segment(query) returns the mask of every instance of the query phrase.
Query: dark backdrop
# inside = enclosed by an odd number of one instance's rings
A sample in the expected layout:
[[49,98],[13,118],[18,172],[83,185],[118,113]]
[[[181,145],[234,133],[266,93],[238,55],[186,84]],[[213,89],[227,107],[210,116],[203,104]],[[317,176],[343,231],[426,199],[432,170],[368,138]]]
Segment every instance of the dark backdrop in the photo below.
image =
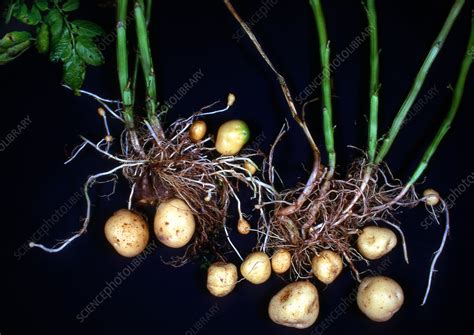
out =
[[[161,246],[135,271],[81,324],[75,316],[131,261],[117,255],[106,241],[102,232],[104,222],[111,213],[124,205],[128,194],[126,185],[119,183],[115,195],[109,199],[98,196],[111,192],[108,186],[99,186],[93,190],[93,220],[87,235],[77,240],[60,254],[46,254],[35,248],[19,258],[20,247],[79,190],[88,175],[106,170],[112,164],[88,149],[72,165],[64,166],[63,162],[79,140],[79,133],[96,140],[102,136],[102,125],[96,113],[97,104],[87,96],[76,97],[60,86],[59,67],[30,52],[11,64],[0,68],[1,121],[0,134],[3,138],[27,115],[33,123],[0,155],[2,170],[1,204],[3,211],[0,236],[1,260],[0,333],[4,335],[19,334],[196,334],[317,334],[324,329],[325,334],[397,334],[421,331],[425,334],[437,334],[447,330],[459,334],[472,334],[472,244],[473,228],[470,216],[472,195],[467,178],[472,179],[472,116],[474,84],[472,72],[467,83],[465,97],[452,128],[433,159],[424,183],[453,198],[452,231],[444,254],[440,259],[430,299],[426,307],[420,307],[432,252],[438,247],[442,228],[424,221],[428,214],[422,207],[400,214],[412,262],[404,264],[400,247],[391,253],[385,274],[394,278],[403,286],[406,297],[405,306],[389,322],[378,324],[367,320],[350,301],[345,312],[339,311],[356,285],[348,270],[328,288],[319,284],[321,307],[318,328],[299,331],[274,325],[268,318],[266,308],[269,300],[285,283],[275,275],[268,283],[257,287],[243,281],[229,297],[216,299],[205,290],[205,273],[198,262],[176,269],[163,265],[159,257],[173,254]],[[197,71],[201,70],[205,77],[175,105],[168,116],[168,121],[187,114],[234,91],[238,100],[232,111],[212,119],[209,124],[214,131],[221,121],[236,117],[248,120],[254,137],[265,138],[259,148],[266,151],[289,113],[273,76],[245,37],[238,41],[233,37],[239,27],[220,1],[161,1],[154,5],[151,37],[161,100],[166,100]],[[385,129],[408,91],[411,82],[448,12],[452,1],[405,1],[379,1],[381,61],[381,130]],[[278,69],[285,74],[294,94],[302,91],[320,71],[315,26],[307,1],[274,0],[266,2],[270,12],[255,24],[254,30]],[[423,96],[433,88],[438,91],[403,129],[388,159],[397,177],[407,177],[448,108],[451,94],[447,86],[455,81],[468,36],[472,4],[466,4],[422,91]],[[334,104],[339,171],[358,154],[347,145],[364,147],[368,104],[368,45],[367,41],[334,72]],[[342,51],[367,25],[361,1],[324,1],[333,56]],[[298,128],[291,120],[292,130],[278,149],[277,167],[289,186],[306,177],[303,165],[310,166],[310,153]],[[118,97],[114,50],[112,43],[106,50],[107,66],[89,70],[84,87],[106,97]],[[86,206],[81,198],[39,242],[50,245],[78,228]],[[98,21],[111,33],[114,26],[114,9],[97,7],[83,0],[82,8],[77,15]],[[260,1],[236,1],[235,5],[244,18],[249,18],[263,6]],[[320,113],[316,105],[309,111],[311,125],[321,144]],[[253,241],[251,237],[241,238],[233,234],[242,252],[249,252]]]

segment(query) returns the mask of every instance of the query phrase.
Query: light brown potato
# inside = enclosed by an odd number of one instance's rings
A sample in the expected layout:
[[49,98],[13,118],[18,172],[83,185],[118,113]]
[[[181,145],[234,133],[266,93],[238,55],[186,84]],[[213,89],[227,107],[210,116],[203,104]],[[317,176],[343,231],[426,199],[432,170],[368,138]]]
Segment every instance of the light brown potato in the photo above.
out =
[[211,294],[217,297],[222,297],[227,295],[235,288],[238,278],[237,267],[231,263],[217,262],[208,267],[207,282],[207,288]]
[[423,196],[426,197],[426,201],[425,199],[426,204],[427,204],[431,206],[436,206],[440,201],[440,196],[438,192],[432,189],[427,189],[423,192]]
[[239,233],[245,235],[249,234],[251,227],[248,221],[244,219],[239,219],[237,226]]
[[333,251],[329,250],[322,250],[319,254],[314,256],[312,260],[312,268],[314,276],[324,284],[329,284],[333,282],[337,278],[341,272],[343,268],[343,264],[341,256]]
[[218,131],[216,139],[216,149],[220,154],[225,155],[234,155],[238,153],[247,142],[250,136],[250,131],[247,125],[244,121],[240,120],[232,120],[226,122],[221,125]]
[[197,120],[192,123],[192,124],[189,129],[189,135],[192,141],[194,142],[198,142],[202,140],[205,136],[207,131],[207,126],[205,122],[201,120]]
[[254,252],[249,254],[240,266],[240,270],[243,277],[253,284],[262,284],[270,278],[271,274],[271,266],[269,258],[265,253],[261,252]]
[[125,209],[121,209],[113,214],[107,221],[104,227],[105,236],[108,241],[120,255],[127,257],[133,257],[141,253],[147,246],[149,239],[149,232],[144,218],[141,216]]
[[318,317],[320,308],[319,303],[319,298],[317,289],[313,284],[308,281],[300,281],[298,282],[290,283],[276,294],[271,300],[268,309],[269,315],[272,321],[280,325],[301,329],[310,327],[315,323]]
[[179,248],[185,246],[192,238],[195,231],[195,220],[192,212],[188,205],[182,200],[177,198],[173,198],[160,204],[157,209],[154,220],[154,232],[160,242],[169,247],[174,248]]
[[380,258],[389,253],[397,244],[397,238],[395,234],[392,230],[385,228],[374,226],[369,226],[364,228],[362,232],[359,236],[357,240],[357,247],[360,253],[366,258],[370,260],[375,260]]
[[289,251],[285,249],[280,249],[276,251],[275,251],[271,259],[271,263],[273,271],[278,274],[282,274],[289,270],[289,269],[291,265],[291,255]]
[[383,322],[389,320],[401,307],[404,301],[404,294],[400,285],[391,278],[383,276],[365,277],[360,284],[357,294],[357,303],[361,311],[370,319],[377,322]]

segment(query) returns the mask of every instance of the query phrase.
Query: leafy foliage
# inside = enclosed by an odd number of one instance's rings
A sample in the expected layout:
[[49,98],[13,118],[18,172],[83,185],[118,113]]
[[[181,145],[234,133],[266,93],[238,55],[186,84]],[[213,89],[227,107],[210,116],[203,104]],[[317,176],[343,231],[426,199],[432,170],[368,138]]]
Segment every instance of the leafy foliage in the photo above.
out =
[[11,62],[35,44],[38,53],[48,55],[52,62],[62,63],[63,71],[63,82],[77,92],[82,85],[85,77],[87,65],[98,66],[104,64],[104,57],[101,51],[97,46],[96,39],[104,34],[104,30],[99,25],[86,20],[70,20],[69,15],[78,9],[80,4],[80,0],[35,0],[32,4],[28,5],[25,0],[12,0],[9,4],[5,13],[5,20],[8,24],[13,18],[26,25],[25,31],[13,31],[5,35],[0,41],[0,65]]
[[19,56],[29,48],[31,44],[31,33],[24,31],[14,31],[6,34],[0,41],[0,65],[5,64],[13,60]]

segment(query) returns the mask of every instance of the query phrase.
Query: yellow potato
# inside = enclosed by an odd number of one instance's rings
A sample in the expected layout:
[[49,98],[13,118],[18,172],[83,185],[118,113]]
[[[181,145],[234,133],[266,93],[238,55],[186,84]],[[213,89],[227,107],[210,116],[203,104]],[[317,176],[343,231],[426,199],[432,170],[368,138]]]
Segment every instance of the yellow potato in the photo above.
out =
[[357,303],[361,311],[370,319],[374,321],[381,322],[389,320],[401,307],[404,301],[404,294],[402,289],[398,283],[389,277],[381,276],[377,276],[373,277],[367,277],[362,280],[358,289],[357,296]]
[[440,196],[438,192],[432,189],[426,189],[423,193],[423,197],[426,197],[426,201],[425,199],[426,204],[430,205],[431,206],[436,206],[440,201]]
[[271,259],[271,263],[273,271],[278,274],[282,274],[289,270],[289,269],[291,265],[291,255],[289,251],[285,249],[280,249],[276,251],[275,251]]
[[228,95],[227,104],[228,107],[231,107],[234,103],[236,99],[235,95],[233,93],[229,93]]
[[222,297],[227,295],[235,288],[238,277],[237,268],[233,263],[216,262],[210,266],[208,270],[207,281],[207,288],[211,294],[217,297]]
[[262,284],[270,278],[271,274],[271,266],[269,258],[265,253],[261,252],[254,252],[249,254],[243,262],[240,267],[241,273],[245,279],[254,284]]
[[314,276],[319,280],[325,284],[329,284],[333,282],[337,278],[341,272],[343,268],[343,264],[341,256],[334,252],[330,250],[324,250],[318,254],[320,255],[315,255],[312,260],[312,268]]
[[177,198],[173,198],[160,204],[157,209],[154,220],[154,232],[160,242],[169,247],[174,248],[180,248],[187,244],[192,238],[195,231],[195,220],[192,212],[188,205],[182,200]]
[[249,128],[245,122],[240,120],[232,120],[228,121],[221,125],[218,131],[216,141],[216,149],[220,154],[225,155],[234,155],[238,153],[247,142],[249,140],[250,134]]
[[255,163],[247,161],[245,161],[244,166],[244,167],[248,172],[250,175],[254,175],[257,171],[257,167],[256,167]]
[[192,141],[194,142],[198,142],[202,140],[205,136],[207,130],[207,126],[205,122],[201,120],[198,120],[193,122],[189,129],[189,135]]
[[366,258],[370,260],[374,260],[378,259],[382,257],[388,253],[396,246],[397,242],[397,238],[395,234],[392,230],[385,228],[374,226],[369,226],[364,228],[362,232],[359,236],[357,240],[357,247],[360,253]]
[[313,284],[308,281],[300,281],[298,282],[290,283],[276,294],[271,300],[268,309],[269,315],[272,321],[280,325],[301,329],[311,327],[315,322],[319,314],[319,298],[317,289]]
[[141,253],[147,246],[149,239],[149,230],[143,217],[125,209],[121,209],[113,214],[107,221],[104,227],[105,236],[108,241],[120,255],[127,257],[133,257]]

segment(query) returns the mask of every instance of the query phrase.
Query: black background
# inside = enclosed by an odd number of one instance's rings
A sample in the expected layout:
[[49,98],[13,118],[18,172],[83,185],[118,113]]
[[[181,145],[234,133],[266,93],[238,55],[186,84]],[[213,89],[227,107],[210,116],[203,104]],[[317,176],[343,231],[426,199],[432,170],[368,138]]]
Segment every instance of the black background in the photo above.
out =
[[[2,169],[1,205],[3,210],[0,235],[1,259],[0,334],[152,334],[185,334],[217,302],[220,311],[197,333],[205,334],[310,334],[315,328],[300,331],[275,325],[267,318],[266,307],[271,296],[284,286],[284,282],[276,276],[260,287],[243,281],[227,298],[215,299],[205,290],[205,276],[198,261],[176,270],[161,263],[160,256],[174,254],[161,246],[82,324],[75,317],[131,260],[117,256],[102,234],[103,223],[111,213],[126,204],[127,186],[121,183],[111,199],[98,197],[111,191],[108,186],[97,186],[93,192],[93,220],[87,235],[77,240],[61,253],[50,255],[35,248],[19,259],[14,254],[46,220],[82,186],[87,176],[111,168],[111,163],[88,148],[72,165],[64,166],[63,162],[79,140],[79,133],[97,141],[102,135],[102,124],[96,113],[97,104],[87,96],[76,97],[60,86],[60,68],[30,51],[13,63],[0,68],[1,124],[0,134],[2,138],[26,116],[30,116],[32,123],[0,156]],[[208,120],[212,131],[226,119],[238,117],[248,121],[254,137],[263,134],[262,150],[266,151],[289,113],[273,76],[246,38],[237,41],[231,37],[239,28],[221,1],[160,1],[154,5],[151,37],[161,100],[167,99],[198,70],[202,70],[204,77],[169,113],[168,121],[187,114],[234,91],[238,101],[232,110]],[[472,278],[469,274],[472,263],[472,190],[468,188],[456,201],[452,209],[452,232],[445,251],[440,260],[429,303],[420,308],[432,252],[438,247],[442,229],[434,224],[426,229],[421,224],[428,214],[421,206],[400,215],[412,262],[404,264],[400,247],[389,255],[391,264],[384,273],[396,279],[404,288],[406,300],[403,308],[389,322],[377,324],[364,317],[354,303],[325,330],[324,334],[396,334],[413,332],[471,334],[474,330],[472,322]],[[381,56],[381,130],[385,129],[408,91],[410,84],[449,10],[452,1],[378,1]],[[319,61],[314,21],[307,1],[280,0],[253,29],[278,69],[285,75],[293,92],[297,94],[318,74]],[[448,108],[451,94],[447,86],[455,81],[468,36],[472,5],[467,3],[456,23],[422,90],[422,95],[435,86],[439,92],[403,129],[388,159],[395,175],[406,179]],[[346,145],[364,147],[368,104],[368,41],[334,72],[334,103],[339,172],[358,154]],[[471,71],[457,119],[435,156],[426,175],[425,184],[438,190],[446,197],[472,173],[472,117],[474,82]],[[368,25],[360,1],[323,1],[333,56],[343,50]],[[310,166],[310,153],[298,128],[290,120],[291,131],[279,148],[277,167],[289,186],[306,176],[303,165]],[[107,66],[89,70],[84,88],[106,97],[118,98],[113,42],[106,51]],[[356,285],[347,269],[336,283],[326,288],[319,284],[321,307],[319,322],[327,318]],[[86,205],[82,198],[40,242],[49,245],[78,229]],[[109,33],[114,31],[114,9],[97,7],[83,0],[82,8],[75,16],[98,21]],[[263,5],[258,1],[236,1],[234,5],[244,18],[248,18]],[[309,110],[312,129],[322,144],[318,105]],[[233,235],[243,254],[251,250],[253,237],[240,238],[234,231]],[[119,124],[113,127],[118,135]]]

